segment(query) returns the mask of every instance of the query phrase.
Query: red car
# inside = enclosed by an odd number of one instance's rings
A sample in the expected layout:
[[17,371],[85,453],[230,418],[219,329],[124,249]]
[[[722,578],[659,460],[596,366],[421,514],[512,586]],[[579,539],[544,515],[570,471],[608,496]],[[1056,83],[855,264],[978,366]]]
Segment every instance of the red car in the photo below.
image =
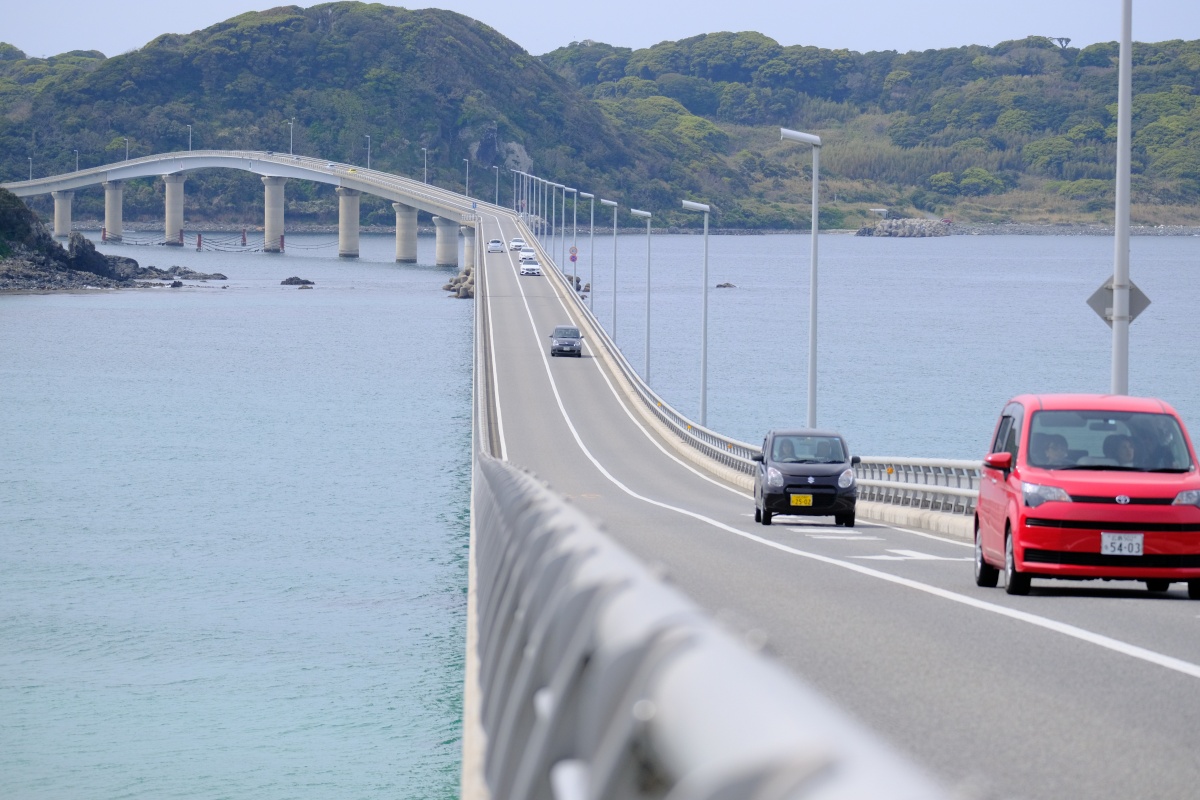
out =
[[1185,427],[1173,408],[1160,400],[1108,395],[1020,395],[1005,405],[982,468],[975,522],[975,579],[978,586],[995,587],[1003,570],[1008,594],[1027,594],[1031,578],[1142,580],[1150,592],[1166,592],[1172,582],[1187,582],[1189,598],[1200,599],[1200,471]]

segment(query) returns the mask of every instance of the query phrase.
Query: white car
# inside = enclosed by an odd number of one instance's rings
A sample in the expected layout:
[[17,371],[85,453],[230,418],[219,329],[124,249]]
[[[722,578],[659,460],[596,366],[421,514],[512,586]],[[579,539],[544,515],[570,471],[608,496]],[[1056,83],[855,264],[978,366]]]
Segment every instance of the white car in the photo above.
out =
[[523,238],[519,237],[515,237],[509,241],[508,246],[510,250],[522,250],[526,248],[527,244]]
[[526,275],[541,276],[542,272],[539,264],[535,261],[522,261],[520,268],[520,275],[524,276]]
[[498,239],[491,239],[487,245],[487,252],[491,253],[494,252],[504,252],[504,246],[502,241]]
[[530,248],[525,248],[520,251],[519,257],[520,263],[525,263],[531,261],[537,264],[537,259],[536,252]]

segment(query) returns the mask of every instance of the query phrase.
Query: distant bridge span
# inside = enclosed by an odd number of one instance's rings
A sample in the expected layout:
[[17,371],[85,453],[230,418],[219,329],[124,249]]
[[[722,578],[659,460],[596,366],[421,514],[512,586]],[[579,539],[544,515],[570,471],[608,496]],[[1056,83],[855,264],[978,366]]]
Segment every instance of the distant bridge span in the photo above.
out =
[[[436,259],[438,264],[457,264],[457,239],[460,227],[475,228],[477,218],[473,210],[478,201],[401,176],[308,156],[259,151],[195,150],[152,155],[64,174],[1,185],[21,198],[50,193],[55,200],[54,235],[68,237],[71,227],[71,207],[74,190],[101,184],[105,190],[105,235],[110,240],[121,240],[123,228],[122,206],[124,181],[144,177],[163,177],[166,189],[165,237],[168,244],[182,244],[183,214],[183,185],[187,172],[200,169],[219,168],[251,172],[262,176],[265,194],[264,246],[269,252],[282,250],[284,227],[284,182],[291,177],[335,186],[339,197],[339,256],[358,257],[359,198],[363,192],[392,201],[396,213],[397,261],[416,261],[416,215],[419,210],[433,215],[437,233]],[[467,263],[473,262],[473,230],[467,238]]]

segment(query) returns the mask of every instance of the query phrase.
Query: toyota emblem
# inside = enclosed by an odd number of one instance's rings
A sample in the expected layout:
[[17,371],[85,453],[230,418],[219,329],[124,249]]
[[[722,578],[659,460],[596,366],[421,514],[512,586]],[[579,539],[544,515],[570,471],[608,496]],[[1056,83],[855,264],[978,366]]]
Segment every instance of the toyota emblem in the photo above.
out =
[[[811,476],[807,478],[807,480],[809,484],[814,484],[815,482],[815,478]],[[1129,502],[1127,497],[1125,502]]]
[[1129,496],[1125,495],[1118,495],[1115,499],[1116,503],[1123,505],[1129,504],[1131,500]]

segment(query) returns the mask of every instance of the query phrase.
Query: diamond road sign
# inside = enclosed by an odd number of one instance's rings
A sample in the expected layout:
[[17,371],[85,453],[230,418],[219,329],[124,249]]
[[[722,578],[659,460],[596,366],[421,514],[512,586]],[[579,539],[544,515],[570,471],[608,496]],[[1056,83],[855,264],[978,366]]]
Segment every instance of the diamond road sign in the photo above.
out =
[[[1087,303],[1110,327],[1112,326],[1113,302],[1112,278],[1110,278],[1088,298]],[[1130,323],[1134,320],[1149,306],[1152,301],[1130,280],[1129,299],[1129,307]]]

